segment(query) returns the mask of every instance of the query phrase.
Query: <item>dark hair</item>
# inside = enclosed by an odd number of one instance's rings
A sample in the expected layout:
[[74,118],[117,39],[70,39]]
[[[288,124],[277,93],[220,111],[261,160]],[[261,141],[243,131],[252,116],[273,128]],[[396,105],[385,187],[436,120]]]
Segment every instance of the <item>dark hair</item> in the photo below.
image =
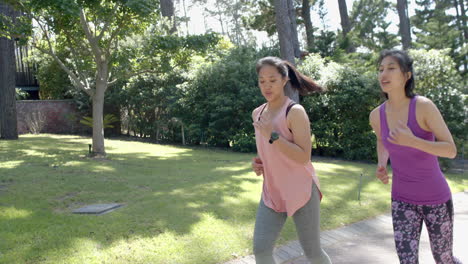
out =
[[257,61],[256,68],[257,75],[263,66],[268,65],[272,66],[276,68],[283,78],[288,76],[292,87],[297,90],[301,95],[305,95],[309,94],[313,92],[321,92],[325,90],[310,78],[301,73],[289,62],[277,57],[265,57]]
[[[405,85],[405,93],[406,97],[411,98],[415,96],[413,91],[415,86],[414,74],[413,69],[413,59],[409,56],[407,52],[402,50],[383,50],[380,54],[378,61],[378,68],[383,60],[385,58],[389,56],[393,57],[398,63],[402,72],[405,73],[411,72],[411,77],[407,81]],[[388,93],[383,93],[386,99],[388,99]]]

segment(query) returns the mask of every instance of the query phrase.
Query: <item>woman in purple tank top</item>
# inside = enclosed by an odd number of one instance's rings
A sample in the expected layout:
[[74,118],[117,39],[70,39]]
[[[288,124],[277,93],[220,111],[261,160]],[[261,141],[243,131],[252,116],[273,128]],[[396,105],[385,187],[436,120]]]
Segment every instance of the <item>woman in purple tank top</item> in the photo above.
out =
[[450,189],[444,176],[440,169],[437,157],[455,158],[457,151],[450,132],[439,110],[431,100],[422,96],[416,96],[413,92],[414,86],[413,61],[405,51],[395,50],[386,50],[381,53],[378,61],[379,71],[378,77],[381,88],[387,100],[381,105],[372,111],[370,115],[370,122],[377,138],[378,165],[376,171],[376,175],[384,184],[388,184],[390,178],[386,169],[389,158],[393,170],[392,181],[392,213],[394,236],[397,253],[402,264],[417,264],[419,241],[423,220],[426,226],[430,239],[432,253],[437,264],[457,264],[462,263],[453,256],[453,207]]

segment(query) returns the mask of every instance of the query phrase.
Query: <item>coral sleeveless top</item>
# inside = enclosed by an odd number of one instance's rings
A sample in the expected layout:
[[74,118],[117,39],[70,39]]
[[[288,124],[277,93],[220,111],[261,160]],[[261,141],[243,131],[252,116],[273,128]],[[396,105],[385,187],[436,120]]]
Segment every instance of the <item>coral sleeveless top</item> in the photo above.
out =
[[[310,161],[303,164],[296,162],[278,150],[274,145],[269,143],[269,138],[264,137],[256,128],[255,130],[257,151],[259,156],[263,163],[264,169],[263,177],[264,177],[262,197],[265,205],[277,212],[286,212],[288,216],[292,216],[295,212],[306,204],[311,197],[312,185],[314,182],[320,191],[319,181],[314,168]],[[287,125],[286,114],[287,107],[294,102],[288,98],[280,110],[276,117],[272,120],[273,124],[273,130],[277,132],[288,141],[293,142],[293,136]],[[266,105],[266,103],[255,109],[253,113],[254,121],[258,120]]]

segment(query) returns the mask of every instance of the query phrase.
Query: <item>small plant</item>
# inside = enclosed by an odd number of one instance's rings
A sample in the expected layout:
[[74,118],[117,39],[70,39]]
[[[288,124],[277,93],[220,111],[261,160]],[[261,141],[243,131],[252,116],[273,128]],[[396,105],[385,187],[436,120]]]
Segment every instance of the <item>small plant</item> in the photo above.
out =
[[[111,124],[120,120],[112,114],[107,114],[104,116],[103,123],[103,127],[106,128],[113,128],[115,127]],[[92,128],[93,126],[93,118],[91,117],[84,117],[84,118],[80,120],[80,123],[90,127]]]
[[15,88],[16,92],[15,98],[17,99],[15,100],[24,100],[29,98],[29,94],[26,92],[18,88]]
[[44,127],[46,123],[46,117],[43,112],[36,111],[32,112],[25,117],[25,121],[27,125],[29,131],[33,134],[39,134],[42,130]]

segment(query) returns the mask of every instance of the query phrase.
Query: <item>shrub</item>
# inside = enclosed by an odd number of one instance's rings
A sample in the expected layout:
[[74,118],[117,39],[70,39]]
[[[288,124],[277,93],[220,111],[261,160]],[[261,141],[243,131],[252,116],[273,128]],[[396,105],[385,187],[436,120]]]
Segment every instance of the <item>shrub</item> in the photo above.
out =
[[327,63],[317,55],[307,57],[299,69],[307,75],[314,78],[328,90],[324,93],[304,97],[302,103],[308,113],[311,123],[311,129],[316,139],[317,151],[320,155],[339,157],[354,160],[375,160],[376,156],[375,147],[375,138],[368,121],[368,116],[371,110],[379,104],[379,91],[376,77],[348,65],[342,65],[332,62]]
[[182,118],[187,125],[188,135],[191,142],[196,144],[205,143],[212,146],[225,147],[232,146],[233,149],[246,152],[255,151],[254,136],[251,115],[253,109],[264,102],[257,86],[257,78],[255,70],[255,64],[258,59],[268,55],[277,57],[277,50],[266,49],[258,51],[250,47],[240,47],[232,49],[226,56],[204,65],[198,69],[193,80],[189,82],[185,88],[183,107],[185,113]]

